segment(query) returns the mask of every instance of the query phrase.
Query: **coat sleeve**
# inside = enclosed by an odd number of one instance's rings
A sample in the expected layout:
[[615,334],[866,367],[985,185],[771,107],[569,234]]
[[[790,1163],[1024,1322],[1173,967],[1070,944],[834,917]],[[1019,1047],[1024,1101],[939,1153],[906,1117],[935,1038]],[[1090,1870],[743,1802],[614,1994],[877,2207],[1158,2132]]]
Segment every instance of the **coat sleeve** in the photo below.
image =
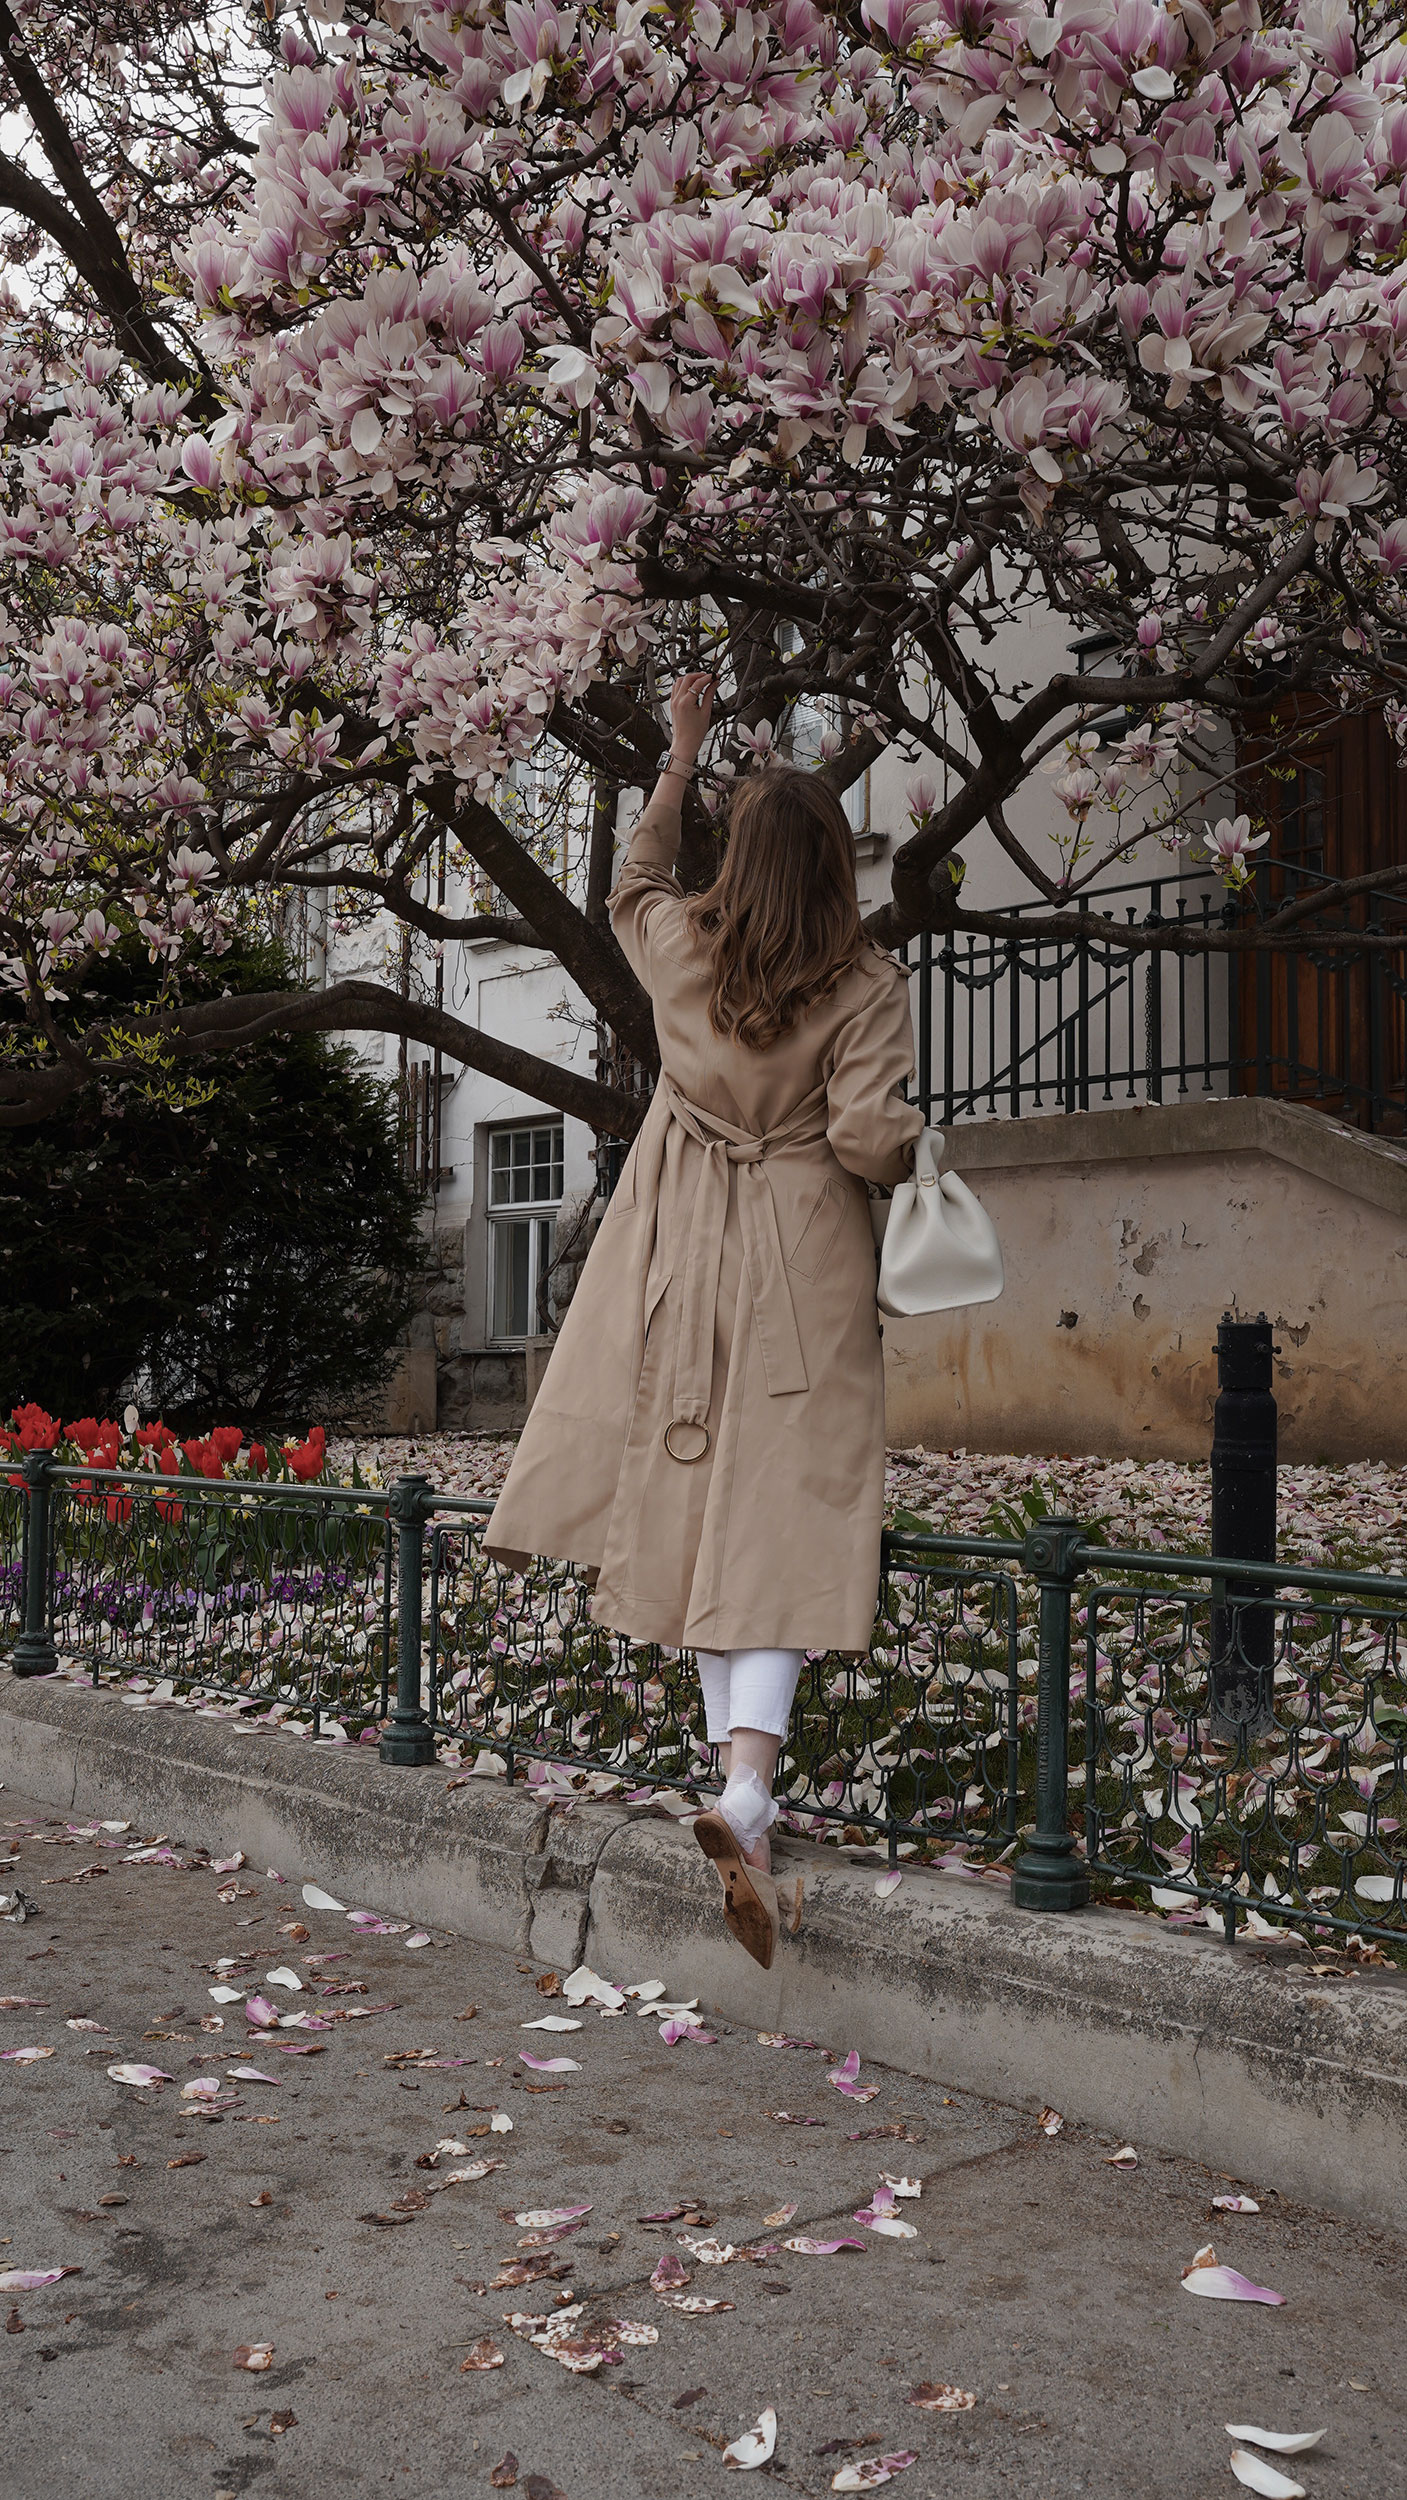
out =
[[674,870],[681,834],[679,804],[657,794],[647,805],[632,832],[627,855],[607,905],[612,928],[633,971],[647,990],[652,990],[651,964],[653,940],[667,928],[676,927],[685,899]]
[[833,1151],[844,1167],[871,1182],[891,1188],[911,1174],[913,1142],[926,1124],[921,1108],[902,1099],[902,1085],[914,1074],[915,1054],[907,978],[893,959],[872,960],[865,966],[875,974],[865,1001],[837,1034],[827,1079],[827,1136]]

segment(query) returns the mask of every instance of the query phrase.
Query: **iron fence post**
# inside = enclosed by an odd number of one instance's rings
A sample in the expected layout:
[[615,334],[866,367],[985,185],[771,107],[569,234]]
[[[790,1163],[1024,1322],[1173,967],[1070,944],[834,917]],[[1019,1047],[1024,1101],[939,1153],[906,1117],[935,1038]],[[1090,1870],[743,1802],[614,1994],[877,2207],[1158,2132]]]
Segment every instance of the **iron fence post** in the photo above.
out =
[[1013,1866],[1012,1899],[1015,1906],[1045,1911],[1072,1911],[1087,1905],[1090,1879],[1068,1827],[1068,1763],[1072,1596],[1086,1533],[1078,1522],[1054,1516],[1029,1533],[1024,1542],[1023,1564],[1038,1582],[1039,1606],[1036,1827],[1031,1841]]
[[422,1625],[424,1526],[431,1509],[432,1488],[424,1474],[407,1474],[396,1479],[388,1508],[397,1525],[398,1637],[396,1703],[380,1741],[379,1756],[382,1762],[403,1767],[423,1767],[436,1761],[434,1738],[423,1697]]
[[[1219,1394],[1215,1403],[1211,1457],[1211,1541],[1213,1555],[1237,1560],[1275,1562],[1277,1539],[1277,1408],[1273,1390],[1272,1328],[1263,1311],[1255,1321],[1238,1321],[1228,1312],[1220,1323],[1216,1350]],[[1276,1617],[1273,1606],[1253,1601],[1271,1596],[1270,1586],[1240,1583],[1232,1596],[1225,1581],[1213,1582],[1209,1692],[1212,1732],[1244,1739],[1265,1734],[1273,1727],[1273,1681]]]
[[12,1653],[12,1671],[16,1676],[29,1677],[53,1673],[57,1665],[57,1650],[52,1636],[50,1599],[53,1555],[51,1458],[48,1452],[30,1451],[24,1460],[25,1501],[21,1569],[21,1629]]

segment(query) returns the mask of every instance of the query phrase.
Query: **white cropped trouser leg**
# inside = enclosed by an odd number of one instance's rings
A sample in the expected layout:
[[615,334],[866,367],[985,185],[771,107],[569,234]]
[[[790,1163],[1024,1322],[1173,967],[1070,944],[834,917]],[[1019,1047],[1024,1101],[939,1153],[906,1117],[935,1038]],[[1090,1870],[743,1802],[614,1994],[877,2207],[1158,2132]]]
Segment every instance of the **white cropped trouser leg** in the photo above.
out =
[[736,1649],[720,1653],[701,1650],[696,1653],[699,1678],[705,1703],[708,1742],[715,1747],[727,1743],[735,1729],[748,1728],[782,1739],[786,1733],[805,1652],[791,1649]]
[[[738,1731],[749,1730],[784,1739],[805,1652],[789,1649],[736,1649],[722,1653],[697,1651],[697,1666],[705,1704],[709,1745],[722,1746]],[[719,1806],[743,1849],[753,1849],[777,1818],[778,1806],[754,1768],[731,1769]]]

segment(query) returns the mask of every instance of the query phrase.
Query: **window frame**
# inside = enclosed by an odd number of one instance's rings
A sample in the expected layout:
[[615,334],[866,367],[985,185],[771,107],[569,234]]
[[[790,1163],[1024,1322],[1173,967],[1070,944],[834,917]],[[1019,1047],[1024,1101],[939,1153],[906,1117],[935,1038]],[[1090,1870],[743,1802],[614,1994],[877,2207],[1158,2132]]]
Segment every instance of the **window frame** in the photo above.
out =
[[[555,1247],[555,1228],[565,1188],[564,1152],[566,1142],[562,1120],[521,1120],[495,1124],[487,1130],[485,1218],[488,1227],[485,1326],[486,1343],[492,1346],[520,1345],[538,1333],[538,1305],[545,1265],[549,1272]],[[549,1135],[555,1140],[548,1154],[548,1180],[557,1184],[555,1195],[495,1200],[495,1147],[499,1139],[526,1135],[530,1137]],[[512,1294],[511,1282],[504,1284],[502,1262],[513,1257],[508,1235],[520,1226],[528,1233],[527,1327],[501,1330],[497,1325],[502,1302]],[[530,1148],[527,1165],[530,1183],[539,1178],[539,1161]],[[511,1161],[501,1174],[511,1182],[514,1169]]]

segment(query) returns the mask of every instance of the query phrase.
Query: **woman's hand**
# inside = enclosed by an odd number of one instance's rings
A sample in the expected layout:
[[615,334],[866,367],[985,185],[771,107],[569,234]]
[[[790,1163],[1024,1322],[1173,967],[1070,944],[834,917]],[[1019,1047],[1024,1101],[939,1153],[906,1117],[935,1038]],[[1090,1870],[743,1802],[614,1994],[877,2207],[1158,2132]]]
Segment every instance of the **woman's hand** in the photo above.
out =
[[674,760],[685,768],[693,768],[711,721],[716,685],[715,679],[707,672],[693,672],[677,680],[670,694],[671,754]]

